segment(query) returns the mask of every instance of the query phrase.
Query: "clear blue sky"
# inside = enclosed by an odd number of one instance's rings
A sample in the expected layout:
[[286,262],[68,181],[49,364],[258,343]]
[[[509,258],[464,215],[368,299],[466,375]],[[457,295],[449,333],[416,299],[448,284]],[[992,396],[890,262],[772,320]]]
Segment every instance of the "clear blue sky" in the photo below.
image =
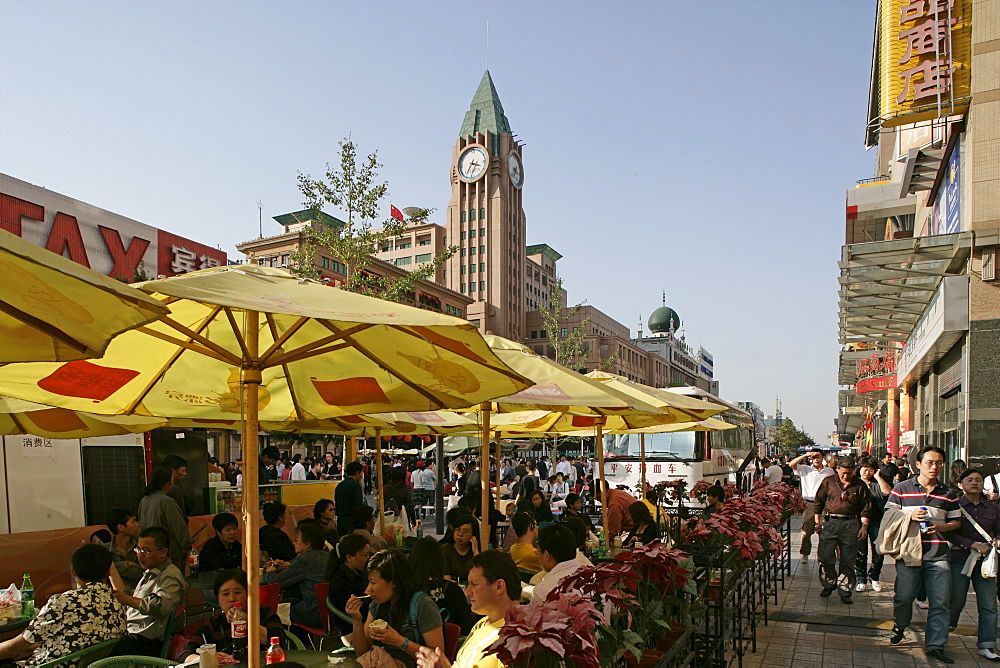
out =
[[3,0],[0,4],[0,169],[8,174],[238,255],[233,245],[257,236],[257,200],[263,201],[265,233],[277,230],[271,216],[302,208],[295,181],[297,171],[316,174],[337,157],[337,141],[348,135],[365,151],[378,149],[392,204],[437,207],[439,223],[449,198],[450,151],[485,65],[485,31],[489,21],[489,66],[513,130],[526,145],[524,198],[530,243],[547,242],[565,256],[559,265],[572,301],[586,300],[632,328],[660,304],[661,289],[685,322],[689,342],[711,350],[725,399],[757,401],[769,414],[780,395],[785,413],[819,440],[831,432],[836,410],[837,266],[844,222],[844,189],[872,173],[873,158],[863,148],[875,0],[724,2],[65,2]]

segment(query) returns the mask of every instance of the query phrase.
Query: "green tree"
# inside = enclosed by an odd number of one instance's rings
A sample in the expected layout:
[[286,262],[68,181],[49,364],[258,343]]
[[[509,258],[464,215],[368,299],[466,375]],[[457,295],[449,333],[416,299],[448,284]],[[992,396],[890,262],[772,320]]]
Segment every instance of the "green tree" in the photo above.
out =
[[401,296],[413,292],[417,281],[433,277],[440,266],[459,249],[453,245],[430,260],[400,277],[381,276],[365,269],[374,254],[390,240],[402,235],[410,225],[425,222],[434,209],[408,208],[409,217],[402,221],[392,217],[378,223],[380,211],[388,191],[388,182],[378,182],[378,171],[381,167],[375,151],[360,161],[355,143],[347,139],[340,142],[340,163],[336,168],[327,163],[325,176],[316,180],[306,174],[298,174],[298,186],[305,199],[304,205],[318,214],[327,206],[335,207],[345,215],[347,221],[341,226],[316,225],[304,228],[303,242],[298,250],[290,254],[291,272],[303,277],[317,279],[321,277],[316,261],[319,248],[326,248],[344,264],[347,278],[344,289],[397,302]]
[[778,441],[778,448],[781,453],[793,456],[797,455],[799,448],[816,446],[815,441],[806,433],[797,428],[790,418],[785,418],[782,424],[779,425],[777,437]]
[[[571,307],[564,307],[566,294],[561,277],[557,277],[550,285],[548,302],[539,304],[538,311],[549,342],[553,348],[555,361],[571,369],[585,372],[585,365],[590,356],[587,344],[587,332],[590,319],[586,316],[577,327],[570,329],[566,325],[576,317],[585,304],[585,301]],[[603,363],[599,364],[598,368],[608,368],[617,361],[617,350]]]

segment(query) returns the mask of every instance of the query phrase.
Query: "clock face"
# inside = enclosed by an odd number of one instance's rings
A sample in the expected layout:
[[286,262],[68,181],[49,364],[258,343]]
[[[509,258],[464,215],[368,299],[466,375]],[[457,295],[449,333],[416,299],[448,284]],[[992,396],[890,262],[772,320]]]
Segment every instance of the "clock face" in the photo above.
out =
[[480,178],[485,172],[488,165],[488,156],[485,150],[480,146],[473,146],[466,149],[459,158],[458,163],[458,174],[463,180],[470,181],[474,181]]
[[511,152],[508,157],[508,171],[511,182],[515,187],[520,188],[523,183],[523,168],[519,157],[516,153]]

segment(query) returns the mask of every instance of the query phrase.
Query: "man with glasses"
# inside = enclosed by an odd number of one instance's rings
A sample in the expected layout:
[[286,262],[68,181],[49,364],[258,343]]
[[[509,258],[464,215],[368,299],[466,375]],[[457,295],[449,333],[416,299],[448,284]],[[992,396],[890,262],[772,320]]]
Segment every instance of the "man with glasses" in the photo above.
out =
[[115,570],[111,571],[115,599],[126,607],[127,634],[116,646],[111,655],[117,656],[134,655],[157,657],[161,653],[167,622],[174,614],[178,604],[185,599],[186,585],[182,573],[168,558],[169,534],[161,527],[150,527],[140,532],[135,552],[141,567],[145,570],[132,595],[125,594],[123,583]]
[[901,559],[896,561],[893,627],[890,643],[895,645],[903,640],[906,627],[911,623],[913,604],[922,583],[926,589],[929,606],[925,637],[925,648],[927,655],[944,663],[955,663],[943,651],[949,634],[951,581],[950,545],[945,536],[961,527],[961,512],[957,495],[947,486],[939,483],[939,475],[944,471],[945,453],[940,447],[926,446],[917,453],[918,475],[895,485],[886,504],[886,509],[895,508],[909,513],[910,522],[927,522],[929,526],[921,531],[922,559],[920,565],[909,566]]
[[[853,457],[845,456],[838,462],[836,475],[826,477],[819,486],[814,503],[814,521],[820,537],[818,551],[820,581],[824,585],[820,597],[829,597],[836,588],[844,604],[852,604],[852,594],[855,584],[855,568],[859,540],[866,540],[871,506],[871,495],[867,486],[855,476],[856,463]],[[838,551],[840,559],[838,576],[837,559]]]
[[[807,563],[811,552],[812,542],[811,537],[816,532],[814,503],[817,491],[824,478],[834,475],[834,470],[825,465],[823,450],[816,448],[808,453],[793,459],[787,464],[799,475],[801,491],[806,504],[802,517],[800,554],[802,564]],[[799,463],[808,458],[812,465]]]

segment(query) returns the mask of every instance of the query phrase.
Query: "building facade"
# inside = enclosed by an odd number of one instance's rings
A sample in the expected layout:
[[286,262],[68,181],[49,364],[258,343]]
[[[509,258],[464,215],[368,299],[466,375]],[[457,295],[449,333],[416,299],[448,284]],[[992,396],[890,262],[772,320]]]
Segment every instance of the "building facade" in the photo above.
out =
[[1000,9],[1000,0],[957,0],[945,3],[918,3],[882,0],[878,12],[867,142],[875,151],[874,175],[847,191],[846,235],[840,263],[841,408],[837,431],[860,438],[861,449],[905,449],[933,444],[946,448],[951,459],[960,458],[993,474],[1000,464],[1000,285],[995,268],[1000,239]]

